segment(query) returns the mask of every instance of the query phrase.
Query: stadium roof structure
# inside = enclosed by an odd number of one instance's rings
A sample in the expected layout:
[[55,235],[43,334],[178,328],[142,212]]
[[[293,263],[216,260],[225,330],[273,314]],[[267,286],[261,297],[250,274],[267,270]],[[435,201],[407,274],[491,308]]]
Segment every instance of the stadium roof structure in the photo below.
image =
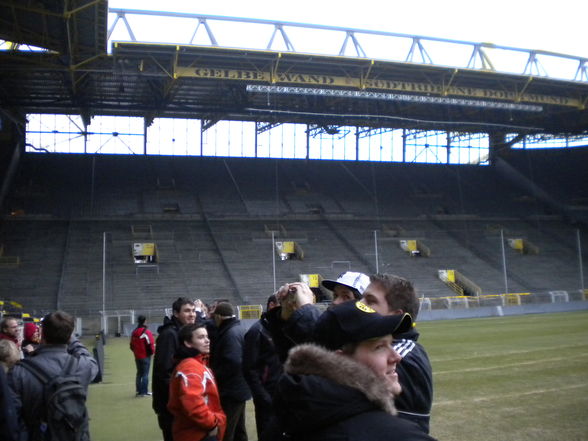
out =
[[[317,55],[297,52],[208,46],[127,42],[114,42],[111,53],[107,53],[107,2],[103,0],[37,1],[0,0],[0,38],[14,43],[38,46],[47,51],[0,51],[0,97],[2,110],[17,115],[32,113],[80,114],[87,123],[93,115],[124,115],[145,117],[148,125],[155,117],[195,118],[204,120],[203,130],[220,120],[254,121],[266,124],[301,123],[327,126],[336,125],[496,133],[586,134],[588,130],[588,81],[555,79],[536,75],[500,73],[490,69],[459,68],[422,63],[389,61],[360,57]],[[586,61],[579,60],[585,70]]]

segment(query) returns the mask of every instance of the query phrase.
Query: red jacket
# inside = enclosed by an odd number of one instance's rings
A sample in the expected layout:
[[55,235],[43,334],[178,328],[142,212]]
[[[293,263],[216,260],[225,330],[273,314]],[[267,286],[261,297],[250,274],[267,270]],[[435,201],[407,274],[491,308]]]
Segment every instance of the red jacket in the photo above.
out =
[[148,357],[152,355],[155,351],[154,339],[152,333],[145,327],[137,327],[133,332],[131,336],[130,347],[136,359],[143,359]]
[[174,441],[200,441],[205,438],[211,430],[218,426],[218,440],[222,440],[226,427],[226,417],[221,407],[217,387],[211,370],[203,364],[203,356],[199,355],[195,357],[186,358],[179,363],[173,373],[170,384],[170,397],[168,403],[168,410],[174,415],[172,432]]

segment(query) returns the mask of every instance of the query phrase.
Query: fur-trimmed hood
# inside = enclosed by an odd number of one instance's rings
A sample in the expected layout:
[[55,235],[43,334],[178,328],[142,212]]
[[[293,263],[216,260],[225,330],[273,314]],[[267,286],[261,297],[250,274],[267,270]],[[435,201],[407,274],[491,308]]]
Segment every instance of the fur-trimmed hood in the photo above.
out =
[[[370,415],[377,419],[385,416],[389,418],[396,413],[391,398],[381,381],[373,371],[349,358],[324,349],[312,344],[303,344],[292,349],[284,367],[285,371],[277,385],[273,403],[277,418],[278,433],[287,434],[286,438],[296,440],[319,439],[328,438],[327,434],[341,430],[347,422],[363,416],[366,421],[373,421]],[[272,436],[260,439],[284,439]]]
[[348,357],[340,355],[313,344],[304,344],[293,348],[290,352],[284,368],[286,373],[293,375],[314,375],[323,377],[338,384],[358,390],[364,394],[368,400],[382,410],[392,415],[396,415],[396,410],[393,404],[393,398],[383,385],[381,379],[368,367]]

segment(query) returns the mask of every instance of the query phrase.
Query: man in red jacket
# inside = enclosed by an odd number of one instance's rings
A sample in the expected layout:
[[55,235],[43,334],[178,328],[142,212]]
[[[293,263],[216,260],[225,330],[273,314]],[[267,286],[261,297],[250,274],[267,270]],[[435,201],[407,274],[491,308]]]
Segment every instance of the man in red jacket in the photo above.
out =
[[136,397],[145,397],[151,395],[148,391],[149,372],[152,354],[155,352],[154,339],[152,334],[146,326],[146,317],[141,314],[138,318],[138,325],[131,335],[130,348],[135,356],[136,370]]
[[11,317],[6,317],[0,321],[0,339],[6,339],[11,341],[17,345],[20,349],[19,339],[18,341],[19,333],[19,326],[18,319]]

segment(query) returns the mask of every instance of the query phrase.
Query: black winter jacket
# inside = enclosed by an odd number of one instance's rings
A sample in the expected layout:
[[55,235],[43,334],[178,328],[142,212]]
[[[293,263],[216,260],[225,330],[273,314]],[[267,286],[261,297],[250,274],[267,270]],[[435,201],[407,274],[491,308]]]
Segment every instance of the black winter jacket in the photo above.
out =
[[3,367],[0,366],[0,441],[17,441],[20,431],[18,425],[17,416],[15,406],[15,398],[13,392],[8,386],[8,381]]
[[264,313],[259,321],[253,324],[246,333],[244,338],[243,355],[243,373],[252,393],[255,402],[265,404],[269,406],[272,404],[272,397],[278,380],[282,372],[282,365],[279,360],[273,340],[268,328],[266,313]]
[[175,365],[175,361],[174,357],[179,345],[178,333],[182,325],[175,317],[169,318],[165,316],[163,325],[158,328],[158,336],[156,340],[156,348],[154,358],[152,380],[152,406],[156,414],[167,414],[167,405],[169,397],[169,385],[171,376]]
[[414,328],[408,332],[395,336],[393,346],[402,358],[396,369],[403,392],[395,400],[395,405],[398,411],[398,416],[416,422],[428,434],[433,395],[433,384],[431,364],[424,348],[417,342],[419,334]]
[[312,344],[304,344],[292,349],[285,367],[285,373],[280,379],[274,399],[274,406],[277,416],[272,425],[261,437],[261,441],[433,441],[435,440],[418,428],[416,424],[397,417],[391,398],[382,385],[382,382],[371,369],[347,357],[331,352]]
[[239,402],[251,399],[251,393],[243,375],[242,366],[242,355],[245,330],[241,325],[241,321],[234,317],[225,320],[220,324],[216,338],[212,343],[210,362],[217,384],[221,401],[226,400],[239,401]]
[[282,320],[281,315],[281,307],[274,308],[267,312],[267,316],[268,328],[274,341],[280,362],[284,363],[291,348],[298,344],[312,342],[316,323],[322,312],[313,304],[308,304],[295,311],[287,321]]

